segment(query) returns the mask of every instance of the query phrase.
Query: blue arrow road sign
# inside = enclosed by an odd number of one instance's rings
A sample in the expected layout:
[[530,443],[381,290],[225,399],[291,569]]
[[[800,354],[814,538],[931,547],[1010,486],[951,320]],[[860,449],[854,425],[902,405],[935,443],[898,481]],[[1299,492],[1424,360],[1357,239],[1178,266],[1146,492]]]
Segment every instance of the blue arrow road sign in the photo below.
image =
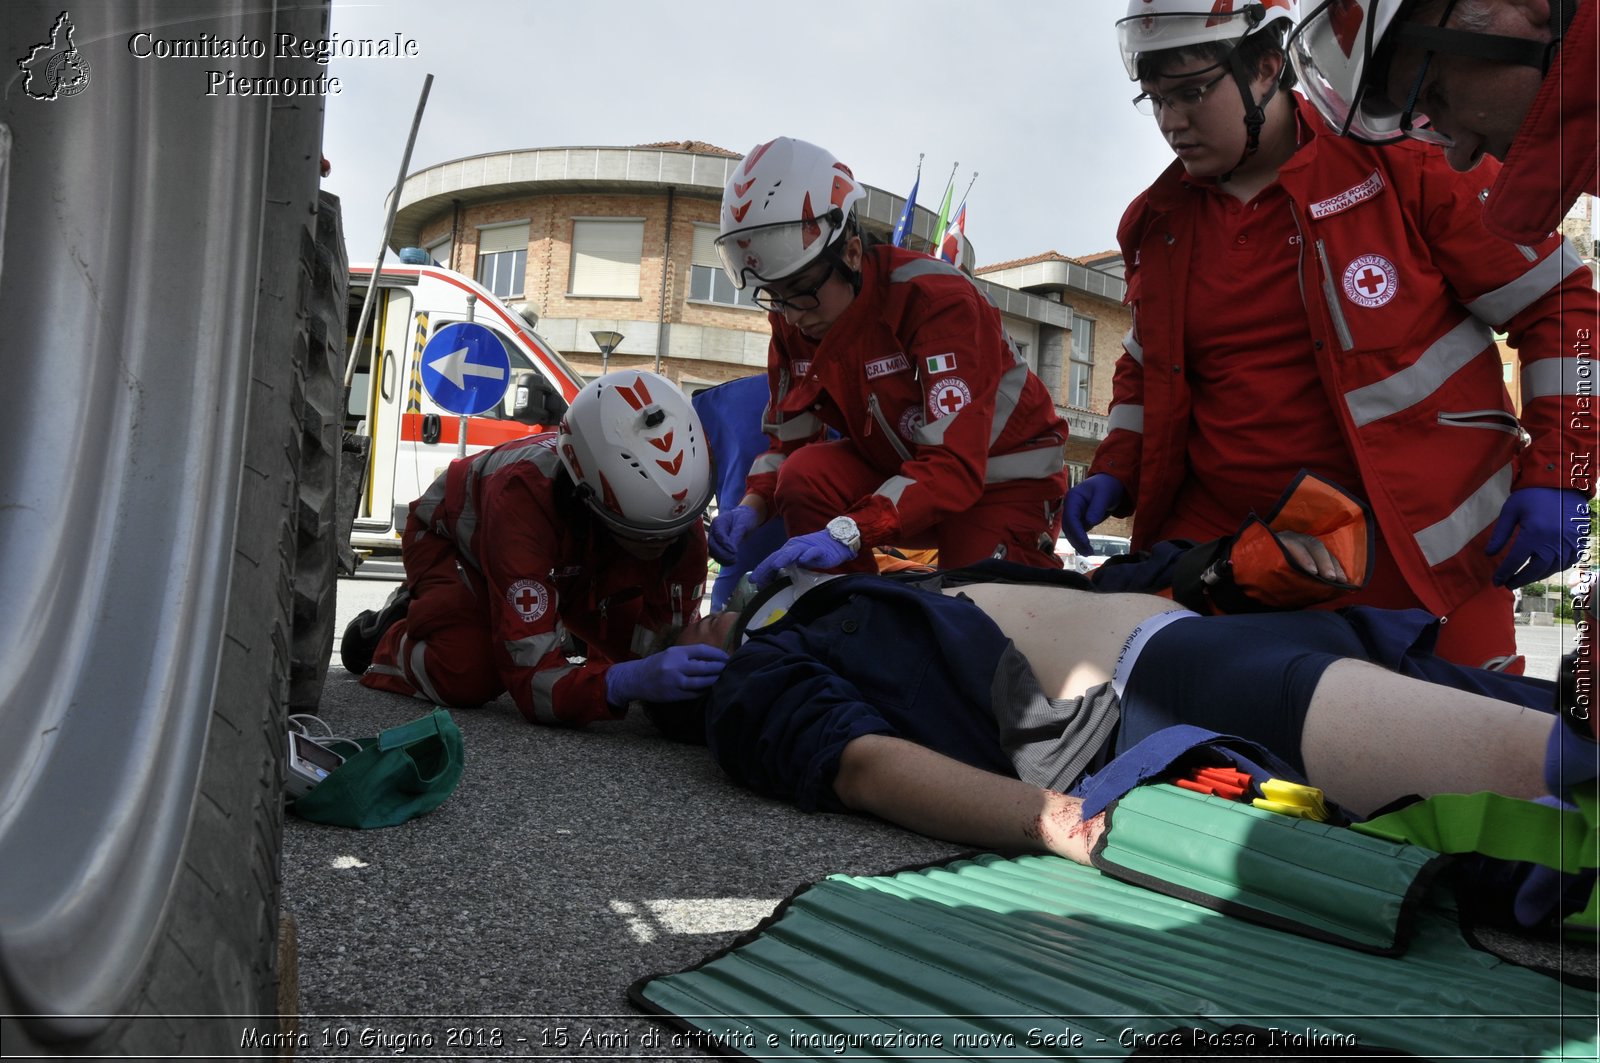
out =
[[501,340],[487,327],[473,323],[454,323],[441,328],[427,343],[422,353],[421,381],[428,393],[439,406],[452,413],[470,415],[482,413],[501,401],[509,381],[510,361]]

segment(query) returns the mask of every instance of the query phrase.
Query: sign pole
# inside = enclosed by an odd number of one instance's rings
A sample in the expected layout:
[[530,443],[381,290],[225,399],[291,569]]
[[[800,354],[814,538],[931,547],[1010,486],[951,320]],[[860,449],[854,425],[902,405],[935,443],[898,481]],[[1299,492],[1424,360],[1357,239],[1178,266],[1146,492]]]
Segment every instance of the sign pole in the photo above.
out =
[[[463,413],[459,416],[458,431],[457,458],[461,458],[466,456],[468,420],[468,415]],[[469,292],[467,298],[466,323],[475,323],[475,308],[478,296]]]

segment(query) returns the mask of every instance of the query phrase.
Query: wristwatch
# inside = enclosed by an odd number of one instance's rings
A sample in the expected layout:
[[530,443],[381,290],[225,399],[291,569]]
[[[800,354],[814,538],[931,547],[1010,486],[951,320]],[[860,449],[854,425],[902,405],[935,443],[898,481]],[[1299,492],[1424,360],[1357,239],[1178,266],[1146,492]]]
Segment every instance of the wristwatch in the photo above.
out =
[[852,518],[845,516],[839,516],[829,521],[825,529],[833,539],[854,553],[858,552],[861,544],[861,535],[857,524]]

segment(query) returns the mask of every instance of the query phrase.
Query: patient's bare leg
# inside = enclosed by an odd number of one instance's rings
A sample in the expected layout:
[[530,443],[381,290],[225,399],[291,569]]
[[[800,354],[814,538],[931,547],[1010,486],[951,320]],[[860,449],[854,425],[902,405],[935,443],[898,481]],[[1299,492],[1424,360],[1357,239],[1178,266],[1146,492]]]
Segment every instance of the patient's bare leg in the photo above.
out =
[[1488,790],[1515,797],[1535,797],[1545,793],[1542,774],[1545,747],[1557,718],[1545,713],[1402,676],[1366,662],[1343,660],[1330,665],[1319,681],[1307,710],[1301,744],[1308,779],[1334,800],[1359,813],[1369,813],[1394,799],[1411,794],[1466,793]]
[[867,735],[853,740],[844,748],[834,786],[835,795],[847,806],[932,837],[1002,851],[1051,852],[1084,864],[1104,828],[1103,815],[1083,822],[1080,800],[962,763],[904,739],[883,735]]

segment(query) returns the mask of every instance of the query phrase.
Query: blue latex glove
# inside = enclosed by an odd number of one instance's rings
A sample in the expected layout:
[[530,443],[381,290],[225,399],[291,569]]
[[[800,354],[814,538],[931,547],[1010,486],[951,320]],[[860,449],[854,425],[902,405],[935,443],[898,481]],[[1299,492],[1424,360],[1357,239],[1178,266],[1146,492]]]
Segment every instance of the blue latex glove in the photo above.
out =
[[832,537],[825,529],[791,538],[759,564],[751,573],[751,580],[757,586],[764,586],[784,568],[791,565],[814,570],[831,569],[856,557],[856,552]]
[[1104,521],[1113,509],[1123,501],[1127,493],[1121,482],[1109,474],[1091,475],[1067,493],[1063,507],[1063,532],[1080,556],[1092,554],[1093,550],[1088,538],[1088,531]]
[[753,508],[741,504],[732,509],[719,513],[707,530],[708,547],[711,556],[721,563],[727,564],[733,561],[740,545],[747,535],[761,523],[759,515]]
[[[1520,879],[1513,898],[1513,916],[1523,927],[1534,928],[1559,922],[1568,915],[1583,909],[1596,885],[1596,869],[1587,869],[1571,874],[1537,864],[1518,864],[1515,877]],[[1533,799],[1538,804],[1571,810],[1577,807],[1556,797],[1548,795]],[[1558,723],[1558,730],[1566,729]]]
[[1496,586],[1520,587],[1545,578],[1572,565],[1578,556],[1580,539],[1589,529],[1589,513],[1585,497],[1581,492],[1563,489],[1532,487],[1513,491],[1502,508],[1485,549],[1486,554],[1495,555],[1510,542],[1510,548],[1492,576]]
[[1583,910],[1596,886],[1596,870],[1591,868],[1569,875],[1553,868],[1530,864],[1526,865],[1526,876],[1518,887],[1513,900],[1513,916],[1522,927],[1534,929],[1557,923],[1568,916]]
[[687,699],[709,688],[727,665],[728,655],[722,648],[705,645],[673,646],[639,660],[612,664],[605,673],[606,697],[611,705],[625,705],[636,699],[651,702],[671,702]]

